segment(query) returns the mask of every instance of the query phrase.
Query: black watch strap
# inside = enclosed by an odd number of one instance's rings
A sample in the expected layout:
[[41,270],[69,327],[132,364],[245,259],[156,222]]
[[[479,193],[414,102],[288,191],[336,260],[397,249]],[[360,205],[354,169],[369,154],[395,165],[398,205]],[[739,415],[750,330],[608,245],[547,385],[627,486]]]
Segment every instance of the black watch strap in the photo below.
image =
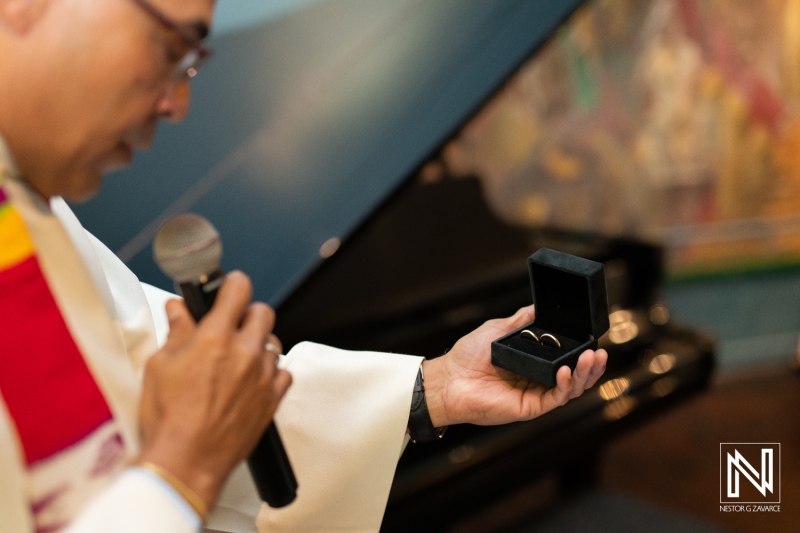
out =
[[417,376],[413,392],[412,401],[408,425],[408,431],[411,438],[414,443],[432,441],[441,439],[447,427],[435,428],[432,423],[425,398],[424,379],[421,365],[420,367]]

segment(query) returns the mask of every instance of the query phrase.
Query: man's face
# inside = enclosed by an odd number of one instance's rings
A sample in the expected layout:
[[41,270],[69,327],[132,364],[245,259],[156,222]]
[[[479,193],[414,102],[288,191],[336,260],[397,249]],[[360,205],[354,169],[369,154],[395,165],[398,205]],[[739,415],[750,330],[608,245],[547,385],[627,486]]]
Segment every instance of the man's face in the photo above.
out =
[[[104,173],[124,167],[132,161],[134,150],[150,146],[160,117],[178,121],[185,116],[189,101],[188,80],[177,80],[173,75],[174,66],[190,48],[180,35],[163,24],[134,0],[81,0],[75,1],[49,0],[49,6],[34,31],[43,32],[43,45],[38,48],[40,59],[47,67],[32,66],[44,88],[32,109],[31,120],[36,121],[37,138],[27,140],[17,155],[21,171],[35,189],[44,196],[60,195],[77,200],[86,198],[98,191]],[[214,0],[149,0],[150,4],[168,18],[199,38],[198,27],[210,27]]]

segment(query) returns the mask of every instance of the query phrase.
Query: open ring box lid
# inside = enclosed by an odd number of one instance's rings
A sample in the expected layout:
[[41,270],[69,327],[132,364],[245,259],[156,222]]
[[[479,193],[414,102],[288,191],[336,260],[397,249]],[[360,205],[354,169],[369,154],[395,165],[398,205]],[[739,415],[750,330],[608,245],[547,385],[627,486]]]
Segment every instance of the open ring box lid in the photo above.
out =
[[[597,348],[597,339],[609,330],[609,316],[603,264],[546,248],[542,248],[528,258],[528,264],[536,316],[534,321],[494,341],[491,346],[492,362],[495,366],[506,369],[551,387],[556,384],[556,373],[561,366],[569,366],[573,371],[581,354],[584,350]],[[556,337],[562,345],[557,349],[549,338],[543,345],[522,330],[529,330],[538,337],[548,333]]]

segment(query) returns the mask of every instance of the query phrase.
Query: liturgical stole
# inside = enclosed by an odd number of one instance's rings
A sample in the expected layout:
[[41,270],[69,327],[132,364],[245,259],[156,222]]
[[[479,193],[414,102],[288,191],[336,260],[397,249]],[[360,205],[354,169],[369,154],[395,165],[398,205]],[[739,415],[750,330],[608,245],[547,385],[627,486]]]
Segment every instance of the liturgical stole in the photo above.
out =
[[[26,222],[6,191],[10,184],[24,190],[21,184],[3,183],[0,175],[0,347],[0,396],[16,432],[25,472],[26,492],[33,525],[37,533],[56,531],[63,527],[100,491],[109,483],[110,477],[122,468],[131,451],[126,449],[126,438],[71,331],[44,272]],[[63,231],[60,223],[46,207],[40,207],[44,221]],[[74,268],[73,258],[65,257],[64,269]]]

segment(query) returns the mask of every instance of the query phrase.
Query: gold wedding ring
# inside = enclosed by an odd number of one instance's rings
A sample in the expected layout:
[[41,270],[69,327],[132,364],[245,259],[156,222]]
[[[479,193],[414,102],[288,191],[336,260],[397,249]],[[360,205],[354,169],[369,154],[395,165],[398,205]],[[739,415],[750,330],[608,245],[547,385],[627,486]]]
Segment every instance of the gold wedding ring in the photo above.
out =
[[559,348],[560,350],[561,346],[561,343],[554,335],[547,333],[543,334],[542,334],[538,341],[545,346],[544,339],[546,338],[550,339],[555,343],[555,347]]
[[[526,329],[520,332],[520,335],[528,335],[534,340],[544,346],[552,347],[560,349],[561,345],[560,341],[553,335],[549,333],[545,333],[540,336],[538,336],[530,330]],[[549,339],[547,343],[544,342],[545,338]]]

